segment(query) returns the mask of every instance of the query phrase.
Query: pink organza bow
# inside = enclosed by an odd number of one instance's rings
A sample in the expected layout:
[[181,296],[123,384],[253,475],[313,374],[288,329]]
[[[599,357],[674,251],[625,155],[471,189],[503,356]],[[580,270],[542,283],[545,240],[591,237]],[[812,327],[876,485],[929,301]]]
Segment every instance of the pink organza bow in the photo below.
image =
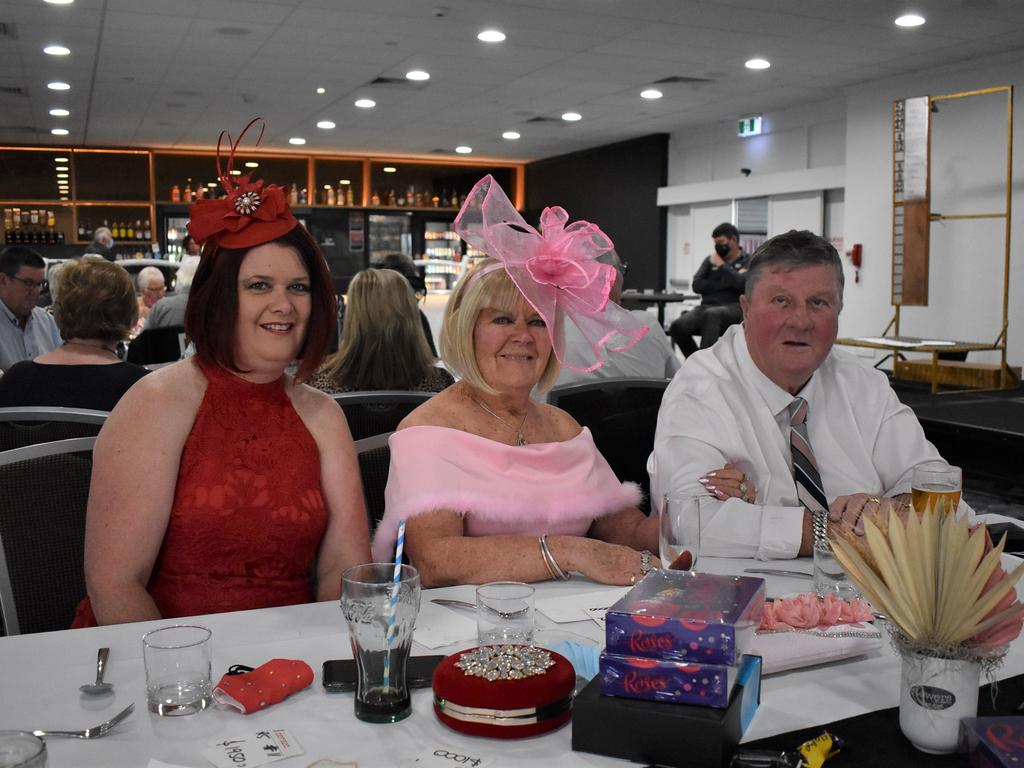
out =
[[[454,223],[455,231],[466,241],[499,261],[529,303],[546,323],[556,355],[562,365],[580,372],[594,371],[606,362],[604,353],[625,351],[637,343],[649,330],[649,325],[607,299],[616,279],[615,267],[596,261],[599,256],[613,250],[612,240],[596,225],[582,220],[568,224],[568,213],[561,207],[547,207],[541,214],[539,232],[525,222],[492,176],[487,175],[474,186]],[[565,343],[565,332],[574,333],[585,340],[584,344]]]

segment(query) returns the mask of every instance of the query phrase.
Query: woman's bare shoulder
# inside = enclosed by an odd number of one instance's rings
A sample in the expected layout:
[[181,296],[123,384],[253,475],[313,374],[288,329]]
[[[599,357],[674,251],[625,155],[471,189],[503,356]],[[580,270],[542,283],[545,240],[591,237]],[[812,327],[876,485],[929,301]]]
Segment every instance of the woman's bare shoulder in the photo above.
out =
[[397,428],[399,430],[415,426],[435,426],[459,428],[462,421],[457,416],[459,405],[459,398],[451,386],[435,395],[408,414],[399,424]]
[[582,427],[569,413],[555,406],[545,403],[535,403],[540,409],[545,422],[549,424],[555,433],[558,441],[570,440],[581,433]]
[[155,370],[137,381],[118,404],[128,402],[129,406],[138,401],[149,406],[156,406],[169,412],[185,412],[198,410],[206,390],[207,380],[193,359],[187,359]]

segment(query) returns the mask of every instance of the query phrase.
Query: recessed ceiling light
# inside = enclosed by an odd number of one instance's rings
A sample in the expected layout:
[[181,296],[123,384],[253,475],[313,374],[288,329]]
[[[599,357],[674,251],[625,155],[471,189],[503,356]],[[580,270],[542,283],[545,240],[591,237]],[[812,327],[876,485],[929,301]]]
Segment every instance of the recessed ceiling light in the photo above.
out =
[[469,154],[473,152],[472,147],[465,145],[460,145],[455,148],[455,152],[461,154]]
[[60,199],[62,201],[67,201],[69,198],[66,196],[61,196]]
[[345,185],[350,185],[351,181],[348,179],[340,179],[338,184]]
[[245,162],[245,167],[250,168],[257,168],[259,165],[259,163],[254,161],[249,161]]
[[925,18],[917,14],[905,14],[895,19],[895,25],[902,27],[915,27],[923,25],[925,22]]
[[354,105],[359,108],[366,109],[372,108],[376,106],[376,102],[371,99],[365,98],[360,98],[354,102]]
[[59,91],[65,91],[69,90],[71,86],[68,83],[59,81],[54,81],[47,84],[47,87],[52,90]]
[[576,112],[566,112],[561,115],[561,119],[565,121],[573,122],[578,121],[582,119],[582,115]]
[[64,128],[51,128],[51,134],[61,136],[70,134],[68,130]]
[[237,169],[231,169],[229,173],[231,174],[229,175],[236,175],[234,176],[242,175],[242,171],[241,171]]
[[410,80],[415,81],[425,81],[430,79],[430,74],[423,70],[412,70],[406,73],[405,77]]
[[322,95],[326,93],[326,89],[323,87],[319,87],[315,90],[318,95]]
[[61,163],[65,163],[69,162],[69,158],[65,157],[55,157],[53,162]]
[[336,125],[333,121],[327,120],[321,120],[316,123],[316,127],[320,129],[327,130],[335,129]]
[[640,92],[640,96],[645,99],[652,100],[659,99],[663,97],[663,93],[656,89],[646,89]]
[[70,169],[69,168],[68,166],[57,166],[55,170],[59,172],[66,172]]
[[502,42],[506,39],[506,35],[502,32],[496,29],[489,29],[481,31],[477,36],[477,39],[483,42],[495,43]]
[[326,184],[322,186],[325,189],[330,189],[332,188],[330,184]]
[[44,0],[45,3],[56,5],[68,5],[72,4],[75,0]]
[[59,179],[67,179],[69,178],[69,174],[65,173],[57,173],[56,176]]
[[54,56],[65,56],[70,54],[70,49],[64,46],[58,45],[50,45],[43,48],[44,53]]
[[292,137],[288,139],[289,144],[296,145],[302,145],[306,144],[306,140],[301,137]]
[[66,109],[60,108],[54,108],[49,110],[49,114],[52,116],[63,117],[69,116],[70,112]]
[[397,170],[397,168],[392,166],[386,166],[381,170],[385,173],[395,173]]
[[502,138],[508,140],[518,140],[521,136],[520,132],[510,130],[502,133]]
[[218,182],[209,182],[205,185],[209,188],[214,188],[218,186]]
[[770,68],[771,65],[769,61],[761,58],[754,58],[745,62],[745,67],[754,70],[762,70]]

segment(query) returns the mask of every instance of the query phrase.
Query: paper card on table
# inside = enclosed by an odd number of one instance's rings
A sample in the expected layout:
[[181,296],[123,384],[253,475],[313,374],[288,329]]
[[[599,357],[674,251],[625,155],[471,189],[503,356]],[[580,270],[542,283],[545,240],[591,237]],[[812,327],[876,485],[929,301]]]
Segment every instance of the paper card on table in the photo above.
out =
[[606,626],[605,617],[608,607],[604,607],[596,608],[589,608],[585,611],[589,618],[593,620],[603,631]]
[[155,759],[150,759],[145,768],[187,768],[186,766],[182,766],[178,764],[174,764],[168,763]]
[[258,731],[253,735],[224,739],[205,749],[201,750],[201,754],[219,768],[250,768],[305,753],[287,729],[267,729]]
[[555,623],[567,623],[587,620],[592,617],[592,612],[599,612],[603,615],[606,610],[628,592],[631,587],[622,587],[599,591],[541,599],[536,601],[536,608]]
[[458,748],[441,746],[426,750],[418,755],[411,761],[402,764],[402,768],[453,768],[459,766],[468,766],[472,768],[488,768],[493,762],[493,758],[480,755],[475,749]]
[[476,638],[477,634],[476,620],[468,612],[464,614],[460,610],[438,605],[422,599],[420,610],[417,616],[413,639],[421,645],[433,649]]

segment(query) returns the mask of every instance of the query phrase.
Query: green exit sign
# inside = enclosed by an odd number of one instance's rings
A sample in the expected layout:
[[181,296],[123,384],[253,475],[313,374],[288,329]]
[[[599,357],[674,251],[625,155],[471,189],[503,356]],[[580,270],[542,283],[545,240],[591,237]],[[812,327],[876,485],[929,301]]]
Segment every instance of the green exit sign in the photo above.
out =
[[748,137],[762,134],[762,116],[758,115],[757,116],[747,117],[740,120],[738,127],[738,137]]

